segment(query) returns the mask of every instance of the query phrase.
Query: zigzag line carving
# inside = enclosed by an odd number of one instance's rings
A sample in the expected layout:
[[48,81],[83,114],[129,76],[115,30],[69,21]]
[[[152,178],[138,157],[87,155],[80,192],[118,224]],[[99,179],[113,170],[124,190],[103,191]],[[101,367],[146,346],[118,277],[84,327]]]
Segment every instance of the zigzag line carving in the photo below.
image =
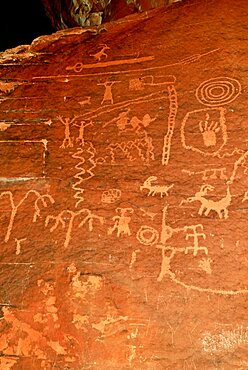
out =
[[[95,159],[96,151],[92,143],[90,142],[85,144],[83,148],[77,148],[77,152],[72,155],[72,158],[77,159],[80,161],[76,164],[75,168],[78,172],[74,175],[74,179],[76,180],[72,187],[75,192],[74,199],[75,197],[76,201],[75,207],[77,208],[78,207],[80,203],[84,201],[84,195],[83,197],[84,190],[81,186],[83,182],[93,177],[94,175],[95,174],[91,171],[96,167],[97,164]],[[87,159],[85,158],[88,154],[89,157]],[[86,150],[85,147],[88,146]]]

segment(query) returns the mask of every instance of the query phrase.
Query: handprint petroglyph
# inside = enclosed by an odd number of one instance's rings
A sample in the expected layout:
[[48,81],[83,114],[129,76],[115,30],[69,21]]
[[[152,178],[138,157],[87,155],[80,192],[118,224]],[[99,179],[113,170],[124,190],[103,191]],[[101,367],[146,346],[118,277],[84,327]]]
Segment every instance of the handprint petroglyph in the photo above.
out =
[[204,122],[202,121],[199,122],[199,128],[203,138],[204,144],[207,147],[211,146],[215,146],[217,140],[216,135],[220,130],[219,122],[217,122],[213,121],[209,122],[210,117],[209,114],[206,114],[206,118]]

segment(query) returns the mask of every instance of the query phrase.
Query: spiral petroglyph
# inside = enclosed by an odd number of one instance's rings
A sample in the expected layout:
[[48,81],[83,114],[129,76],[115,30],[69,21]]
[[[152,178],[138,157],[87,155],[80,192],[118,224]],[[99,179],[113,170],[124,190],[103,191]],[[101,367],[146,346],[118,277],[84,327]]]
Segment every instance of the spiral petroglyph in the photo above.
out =
[[207,106],[216,107],[220,106],[225,105],[234,101],[241,92],[241,87],[240,82],[234,79],[227,77],[216,77],[218,78],[213,78],[206,81],[200,84],[196,91],[196,97],[199,102]]

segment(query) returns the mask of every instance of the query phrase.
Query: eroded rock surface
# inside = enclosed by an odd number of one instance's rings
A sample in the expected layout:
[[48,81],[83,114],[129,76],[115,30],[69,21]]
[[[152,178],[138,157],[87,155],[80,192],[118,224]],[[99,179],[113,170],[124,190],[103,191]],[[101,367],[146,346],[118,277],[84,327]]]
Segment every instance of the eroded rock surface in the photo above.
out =
[[169,10],[161,9],[128,17],[117,22],[107,24],[103,30],[77,28],[37,39],[32,44],[1,54],[0,74],[0,143],[1,147],[0,192],[1,284],[0,359],[1,369],[90,369],[185,370],[244,369],[248,368],[247,351],[248,335],[247,312],[248,288],[247,284],[248,160],[247,95],[247,1],[216,0],[185,4]]
[[58,30],[78,26],[86,27],[89,26],[99,26],[104,22],[118,19],[134,13],[141,12],[160,7],[168,6],[184,0],[105,0],[42,0],[42,2],[45,7],[47,14],[51,20],[54,27]]

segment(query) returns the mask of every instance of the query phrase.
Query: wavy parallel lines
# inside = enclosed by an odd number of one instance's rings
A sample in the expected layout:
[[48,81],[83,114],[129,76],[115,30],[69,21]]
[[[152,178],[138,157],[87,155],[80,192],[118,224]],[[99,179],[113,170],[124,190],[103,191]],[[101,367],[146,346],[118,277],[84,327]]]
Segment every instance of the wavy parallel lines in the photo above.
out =
[[[84,201],[84,195],[83,197],[84,190],[81,186],[83,182],[84,181],[88,180],[94,176],[94,174],[92,170],[96,167],[96,163],[95,158],[96,151],[92,143],[88,143],[89,146],[86,151],[84,148],[78,148],[77,152],[71,156],[73,157],[71,158],[78,159],[79,161],[75,166],[75,168],[78,172],[74,175],[74,179],[76,180],[72,187],[75,192],[74,198],[76,199],[76,203],[75,205],[76,209],[78,207],[80,203]],[[86,163],[91,165],[89,169],[85,169],[85,165]],[[85,157],[88,153],[89,157],[86,161]]]

